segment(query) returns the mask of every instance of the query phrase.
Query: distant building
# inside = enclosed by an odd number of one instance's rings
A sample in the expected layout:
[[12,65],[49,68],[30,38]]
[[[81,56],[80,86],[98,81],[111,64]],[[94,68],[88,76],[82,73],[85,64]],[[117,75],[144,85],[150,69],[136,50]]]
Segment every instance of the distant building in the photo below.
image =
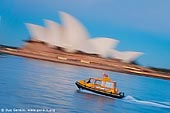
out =
[[119,50],[114,49],[119,42],[120,41],[111,38],[103,37],[90,38],[87,31],[84,27],[77,19],[70,15],[64,12],[60,12],[61,19],[62,21],[62,25],[56,23],[56,22],[49,20],[45,20],[45,27],[33,24],[27,23],[26,24],[31,36],[31,40],[41,42],[48,44],[49,47],[57,47],[64,48],[64,51],[72,53],[80,52],[90,54],[96,54],[104,58],[114,58],[122,60],[123,62],[127,62],[127,63],[131,62],[144,53],[139,52],[127,51],[123,52],[117,51]]

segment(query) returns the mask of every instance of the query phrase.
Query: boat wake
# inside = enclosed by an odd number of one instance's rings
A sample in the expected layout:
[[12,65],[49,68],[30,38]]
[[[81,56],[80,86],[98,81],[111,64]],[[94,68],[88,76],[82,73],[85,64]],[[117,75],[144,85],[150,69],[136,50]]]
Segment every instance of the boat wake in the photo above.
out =
[[147,101],[135,99],[135,98],[129,95],[123,98],[123,100],[125,100],[127,102],[133,103],[146,105],[149,106],[158,107],[162,108],[166,108],[170,109],[170,102],[165,102],[151,101]]
[[[155,101],[151,101],[141,100],[137,99],[132,96],[128,95],[129,96],[126,96],[122,99],[123,101],[135,104],[139,104],[144,105],[155,107],[163,108],[170,109],[170,102],[165,102]],[[95,93],[85,90],[81,90],[81,92],[81,93],[90,94],[101,96],[107,97],[109,96],[106,96]],[[80,92],[79,90],[76,91]],[[110,98],[112,98],[111,96]]]

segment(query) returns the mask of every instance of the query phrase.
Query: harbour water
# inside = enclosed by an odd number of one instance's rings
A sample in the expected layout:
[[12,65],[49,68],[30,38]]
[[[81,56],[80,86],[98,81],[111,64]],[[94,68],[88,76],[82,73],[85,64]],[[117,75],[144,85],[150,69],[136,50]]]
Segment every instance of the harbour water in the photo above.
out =
[[[166,80],[125,74],[108,71],[93,69],[89,68],[49,62],[7,55],[1,55],[0,58],[0,112],[31,113],[38,113],[36,112],[45,113],[53,112],[60,113],[109,113],[107,112],[114,113],[170,113],[170,92],[169,88],[170,84],[170,81]],[[86,91],[79,91],[75,85],[75,81],[86,78],[91,77],[101,77],[102,73],[106,73],[110,75],[111,79],[117,81],[119,90],[125,92],[126,97],[122,99],[116,99],[103,96],[99,95]]]

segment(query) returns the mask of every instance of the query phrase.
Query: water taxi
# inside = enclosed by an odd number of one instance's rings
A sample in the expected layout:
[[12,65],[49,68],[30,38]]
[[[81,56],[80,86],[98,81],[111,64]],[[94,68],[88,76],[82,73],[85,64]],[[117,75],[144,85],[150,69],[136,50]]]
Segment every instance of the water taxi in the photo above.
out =
[[124,92],[119,92],[117,88],[116,87],[116,82],[111,80],[108,75],[105,74],[104,73],[102,78],[90,78],[83,80],[78,81],[75,83],[79,89],[83,89],[94,92],[94,93],[101,94],[103,95],[112,97],[117,98],[123,98],[124,96]]

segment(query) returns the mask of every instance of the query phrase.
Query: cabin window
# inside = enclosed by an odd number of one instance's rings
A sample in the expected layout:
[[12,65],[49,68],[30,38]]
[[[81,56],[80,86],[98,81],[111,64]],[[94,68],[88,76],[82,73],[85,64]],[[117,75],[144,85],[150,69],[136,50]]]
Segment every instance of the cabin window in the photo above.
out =
[[105,82],[105,86],[109,88],[113,88],[113,83],[111,82]]
[[101,85],[101,81],[99,80],[97,80],[93,83],[96,84]]

